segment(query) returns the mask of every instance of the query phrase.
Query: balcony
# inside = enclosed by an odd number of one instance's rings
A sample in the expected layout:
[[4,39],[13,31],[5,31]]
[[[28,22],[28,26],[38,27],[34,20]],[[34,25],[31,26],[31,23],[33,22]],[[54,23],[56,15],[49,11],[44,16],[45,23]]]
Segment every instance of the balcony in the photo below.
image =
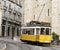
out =
[[7,10],[7,6],[3,5],[3,9],[6,10]]

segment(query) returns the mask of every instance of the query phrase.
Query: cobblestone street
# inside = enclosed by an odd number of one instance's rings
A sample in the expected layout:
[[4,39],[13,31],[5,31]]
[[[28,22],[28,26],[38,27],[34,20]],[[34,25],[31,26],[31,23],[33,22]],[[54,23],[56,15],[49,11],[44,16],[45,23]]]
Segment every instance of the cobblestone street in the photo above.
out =
[[[0,45],[0,49],[5,48],[5,49],[2,50],[49,50],[47,49],[52,50],[60,50],[60,45],[46,46],[48,47],[44,46],[40,46],[29,44],[27,44],[23,42],[19,41],[15,41],[11,39],[4,38],[0,38],[0,44],[3,44],[1,45]],[[1,48],[1,47],[2,47],[3,48]]]

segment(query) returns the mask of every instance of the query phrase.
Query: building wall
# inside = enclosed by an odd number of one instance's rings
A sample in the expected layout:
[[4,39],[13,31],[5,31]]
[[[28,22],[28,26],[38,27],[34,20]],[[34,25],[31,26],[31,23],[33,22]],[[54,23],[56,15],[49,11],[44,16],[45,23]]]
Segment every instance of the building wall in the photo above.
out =
[[[27,0],[29,1],[25,0],[23,4],[23,8],[24,12],[23,10],[23,15],[24,19],[23,17],[23,23],[27,23],[31,21],[32,20],[44,22],[48,22],[51,23],[51,17],[52,11],[51,13],[52,8],[52,4],[51,0],[46,1],[48,0]],[[49,15],[48,16],[48,11],[49,11]],[[49,9],[49,10],[48,10],[48,9]]]
[[2,9],[1,3],[2,5],[1,1],[3,0],[0,0],[0,36],[1,34],[1,29],[2,17],[2,10],[1,7]]
[[33,20],[33,15],[32,6],[32,2],[31,1],[33,0],[25,0],[23,3],[23,18],[22,23],[25,24],[27,23],[25,22],[28,22],[32,20]]
[[60,5],[59,7],[60,3],[60,0],[52,0],[52,33],[53,31],[56,32],[59,36],[60,39],[60,23],[59,25],[60,19]]
[[[50,0],[46,1],[48,0],[36,0],[38,1],[34,0],[35,1],[33,5],[36,5],[33,7],[35,18],[35,20],[37,20],[45,22],[50,22],[52,21],[48,18],[51,18],[51,8],[52,10],[51,5],[51,1]],[[48,8],[49,10],[49,16],[48,13]]]

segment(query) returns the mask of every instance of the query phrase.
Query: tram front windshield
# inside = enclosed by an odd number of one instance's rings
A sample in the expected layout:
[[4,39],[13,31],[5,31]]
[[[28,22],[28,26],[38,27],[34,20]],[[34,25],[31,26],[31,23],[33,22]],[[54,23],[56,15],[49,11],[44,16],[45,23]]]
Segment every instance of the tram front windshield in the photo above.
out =
[[31,34],[29,35],[34,35],[34,29],[30,29],[32,28],[28,29],[30,28],[26,29],[23,29],[22,32],[24,34],[29,34],[27,35]]

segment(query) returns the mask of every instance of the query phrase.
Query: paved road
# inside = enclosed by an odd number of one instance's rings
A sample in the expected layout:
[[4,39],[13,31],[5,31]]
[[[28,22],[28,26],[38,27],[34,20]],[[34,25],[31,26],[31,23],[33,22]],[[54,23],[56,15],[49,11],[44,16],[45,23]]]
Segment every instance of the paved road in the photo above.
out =
[[35,46],[24,44],[19,47],[15,46],[10,44],[7,48],[6,50],[60,50],[60,46],[46,47],[40,46]]
[[60,45],[56,46],[58,45],[47,47],[46,45],[46,47],[44,46],[40,46],[29,44],[24,43],[20,41],[21,42],[10,40],[7,39],[7,40],[2,39],[4,40],[0,40],[0,43],[5,43],[7,48],[4,50],[60,50]]
[[0,50],[4,49],[5,47],[6,49],[6,44],[4,43],[0,43]]

